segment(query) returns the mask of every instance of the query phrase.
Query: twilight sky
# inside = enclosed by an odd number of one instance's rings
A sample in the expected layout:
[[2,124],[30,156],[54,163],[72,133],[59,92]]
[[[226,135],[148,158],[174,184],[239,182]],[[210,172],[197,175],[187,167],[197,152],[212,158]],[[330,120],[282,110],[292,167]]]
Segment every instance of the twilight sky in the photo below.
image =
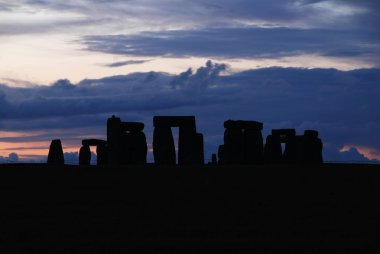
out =
[[192,0],[64,0],[0,0],[0,160],[41,160],[46,155],[50,139],[61,137],[68,160],[74,160],[81,140],[88,137],[105,138],[105,120],[114,113],[124,120],[144,121],[148,144],[152,142],[152,115],[173,115],[188,114],[197,116],[198,131],[205,134],[206,159],[223,141],[223,121],[231,118],[264,121],[264,136],[273,128],[296,128],[300,134],[306,129],[318,129],[325,144],[325,160],[348,161],[380,160],[380,0],[326,0]]

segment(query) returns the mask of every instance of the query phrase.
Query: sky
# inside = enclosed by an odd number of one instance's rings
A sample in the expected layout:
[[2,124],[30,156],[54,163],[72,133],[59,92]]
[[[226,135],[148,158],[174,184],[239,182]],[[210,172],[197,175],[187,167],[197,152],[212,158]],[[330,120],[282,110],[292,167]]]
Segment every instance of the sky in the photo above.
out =
[[152,141],[152,119],[154,115],[196,115],[198,132],[204,133],[206,159],[223,143],[223,121],[229,119],[256,120],[264,123],[264,137],[273,128],[296,128],[298,135],[306,129],[318,129],[324,144],[324,159],[330,161],[380,161],[380,32],[380,2],[376,0],[326,0],[228,0],[123,0],[18,0],[8,1],[0,0],[0,162],[31,160],[38,161],[45,160],[51,139],[61,138],[67,161],[75,161],[81,140],[85,138],[105,138],[106,119],[115,113],[125,121],[144,121],[149,148]]

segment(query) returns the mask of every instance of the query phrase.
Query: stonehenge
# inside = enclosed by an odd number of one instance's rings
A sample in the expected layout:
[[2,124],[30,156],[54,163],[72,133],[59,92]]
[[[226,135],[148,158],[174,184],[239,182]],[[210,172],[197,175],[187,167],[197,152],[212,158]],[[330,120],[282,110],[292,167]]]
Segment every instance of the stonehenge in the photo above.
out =
[[[323,145],[317,130],[305,130],[303,135],[297,135],[295,129],[273,129],[264,142],[262,134],[263,123],[255,121],[237,120],[226,120],[224,124],[223,144],[219,146],[217,153],[212,154],[210,164],[240,165],[264,164],[293,164],[297,163],[310,164],[323,164],[323,158],[322,153]],[[195,116],[153,116],[153,143],[152,141],[154,163],[158,165],[204,165],[204,144],[203,135],[196,130]],[[144,123],[138,122],[124,122],[114,115],[107,120],[107,139],[83,139],[79,154],[79,165],[90,165],[91,159],[91,146],[96,147],[97,165],[127,165],[146,164],[148,148],[146,137],[144,133]],[[64,165],[64,159],[61,141],[57,139],[51,141],[47,163],[53,165]],[[173,127],[178,129],[178,144],[177,153],[172,131]]]
[[171,127],[179,127],[178,148],[178,165],[204,164],[203,135],[196,132],[195,117],[193,116],[155,116],[153,119],[154,130],[153,137],[153,150],[154,160],[156,164],[175,165],[176,163],[176,156],[174,140],[172,134]]

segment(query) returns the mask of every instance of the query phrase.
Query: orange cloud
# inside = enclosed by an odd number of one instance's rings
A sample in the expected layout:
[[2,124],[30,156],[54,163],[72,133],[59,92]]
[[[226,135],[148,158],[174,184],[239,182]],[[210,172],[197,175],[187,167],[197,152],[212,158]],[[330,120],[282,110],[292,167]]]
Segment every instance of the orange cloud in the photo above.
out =
[[345,152],[349,151],[350,148],[353,148],[358,149],[356,150],[367,158],[373,160],[373,159],[378,160],[380,160],[380,151],[376,149],[371,148],[358,145],[347,144],[349,145],[345,145],[338,151],[343,152]]

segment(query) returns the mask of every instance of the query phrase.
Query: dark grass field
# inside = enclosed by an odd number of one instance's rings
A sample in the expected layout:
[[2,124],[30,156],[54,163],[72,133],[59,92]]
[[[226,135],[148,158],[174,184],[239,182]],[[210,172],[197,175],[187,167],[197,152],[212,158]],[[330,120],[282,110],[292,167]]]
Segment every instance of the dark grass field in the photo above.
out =
[[0,253],[20,252],[29,253],[231,253],[325,253],[330,250],[339,253],[379,253],[380,248],[380,165],[327,164],[322,166],[227,166],[169,167],[144,166],[106,167],[87,167],[69,166],[55,168],[44,165],[32,164],[28,165],[0,165],[0,191],[1,195],[0,224]]

